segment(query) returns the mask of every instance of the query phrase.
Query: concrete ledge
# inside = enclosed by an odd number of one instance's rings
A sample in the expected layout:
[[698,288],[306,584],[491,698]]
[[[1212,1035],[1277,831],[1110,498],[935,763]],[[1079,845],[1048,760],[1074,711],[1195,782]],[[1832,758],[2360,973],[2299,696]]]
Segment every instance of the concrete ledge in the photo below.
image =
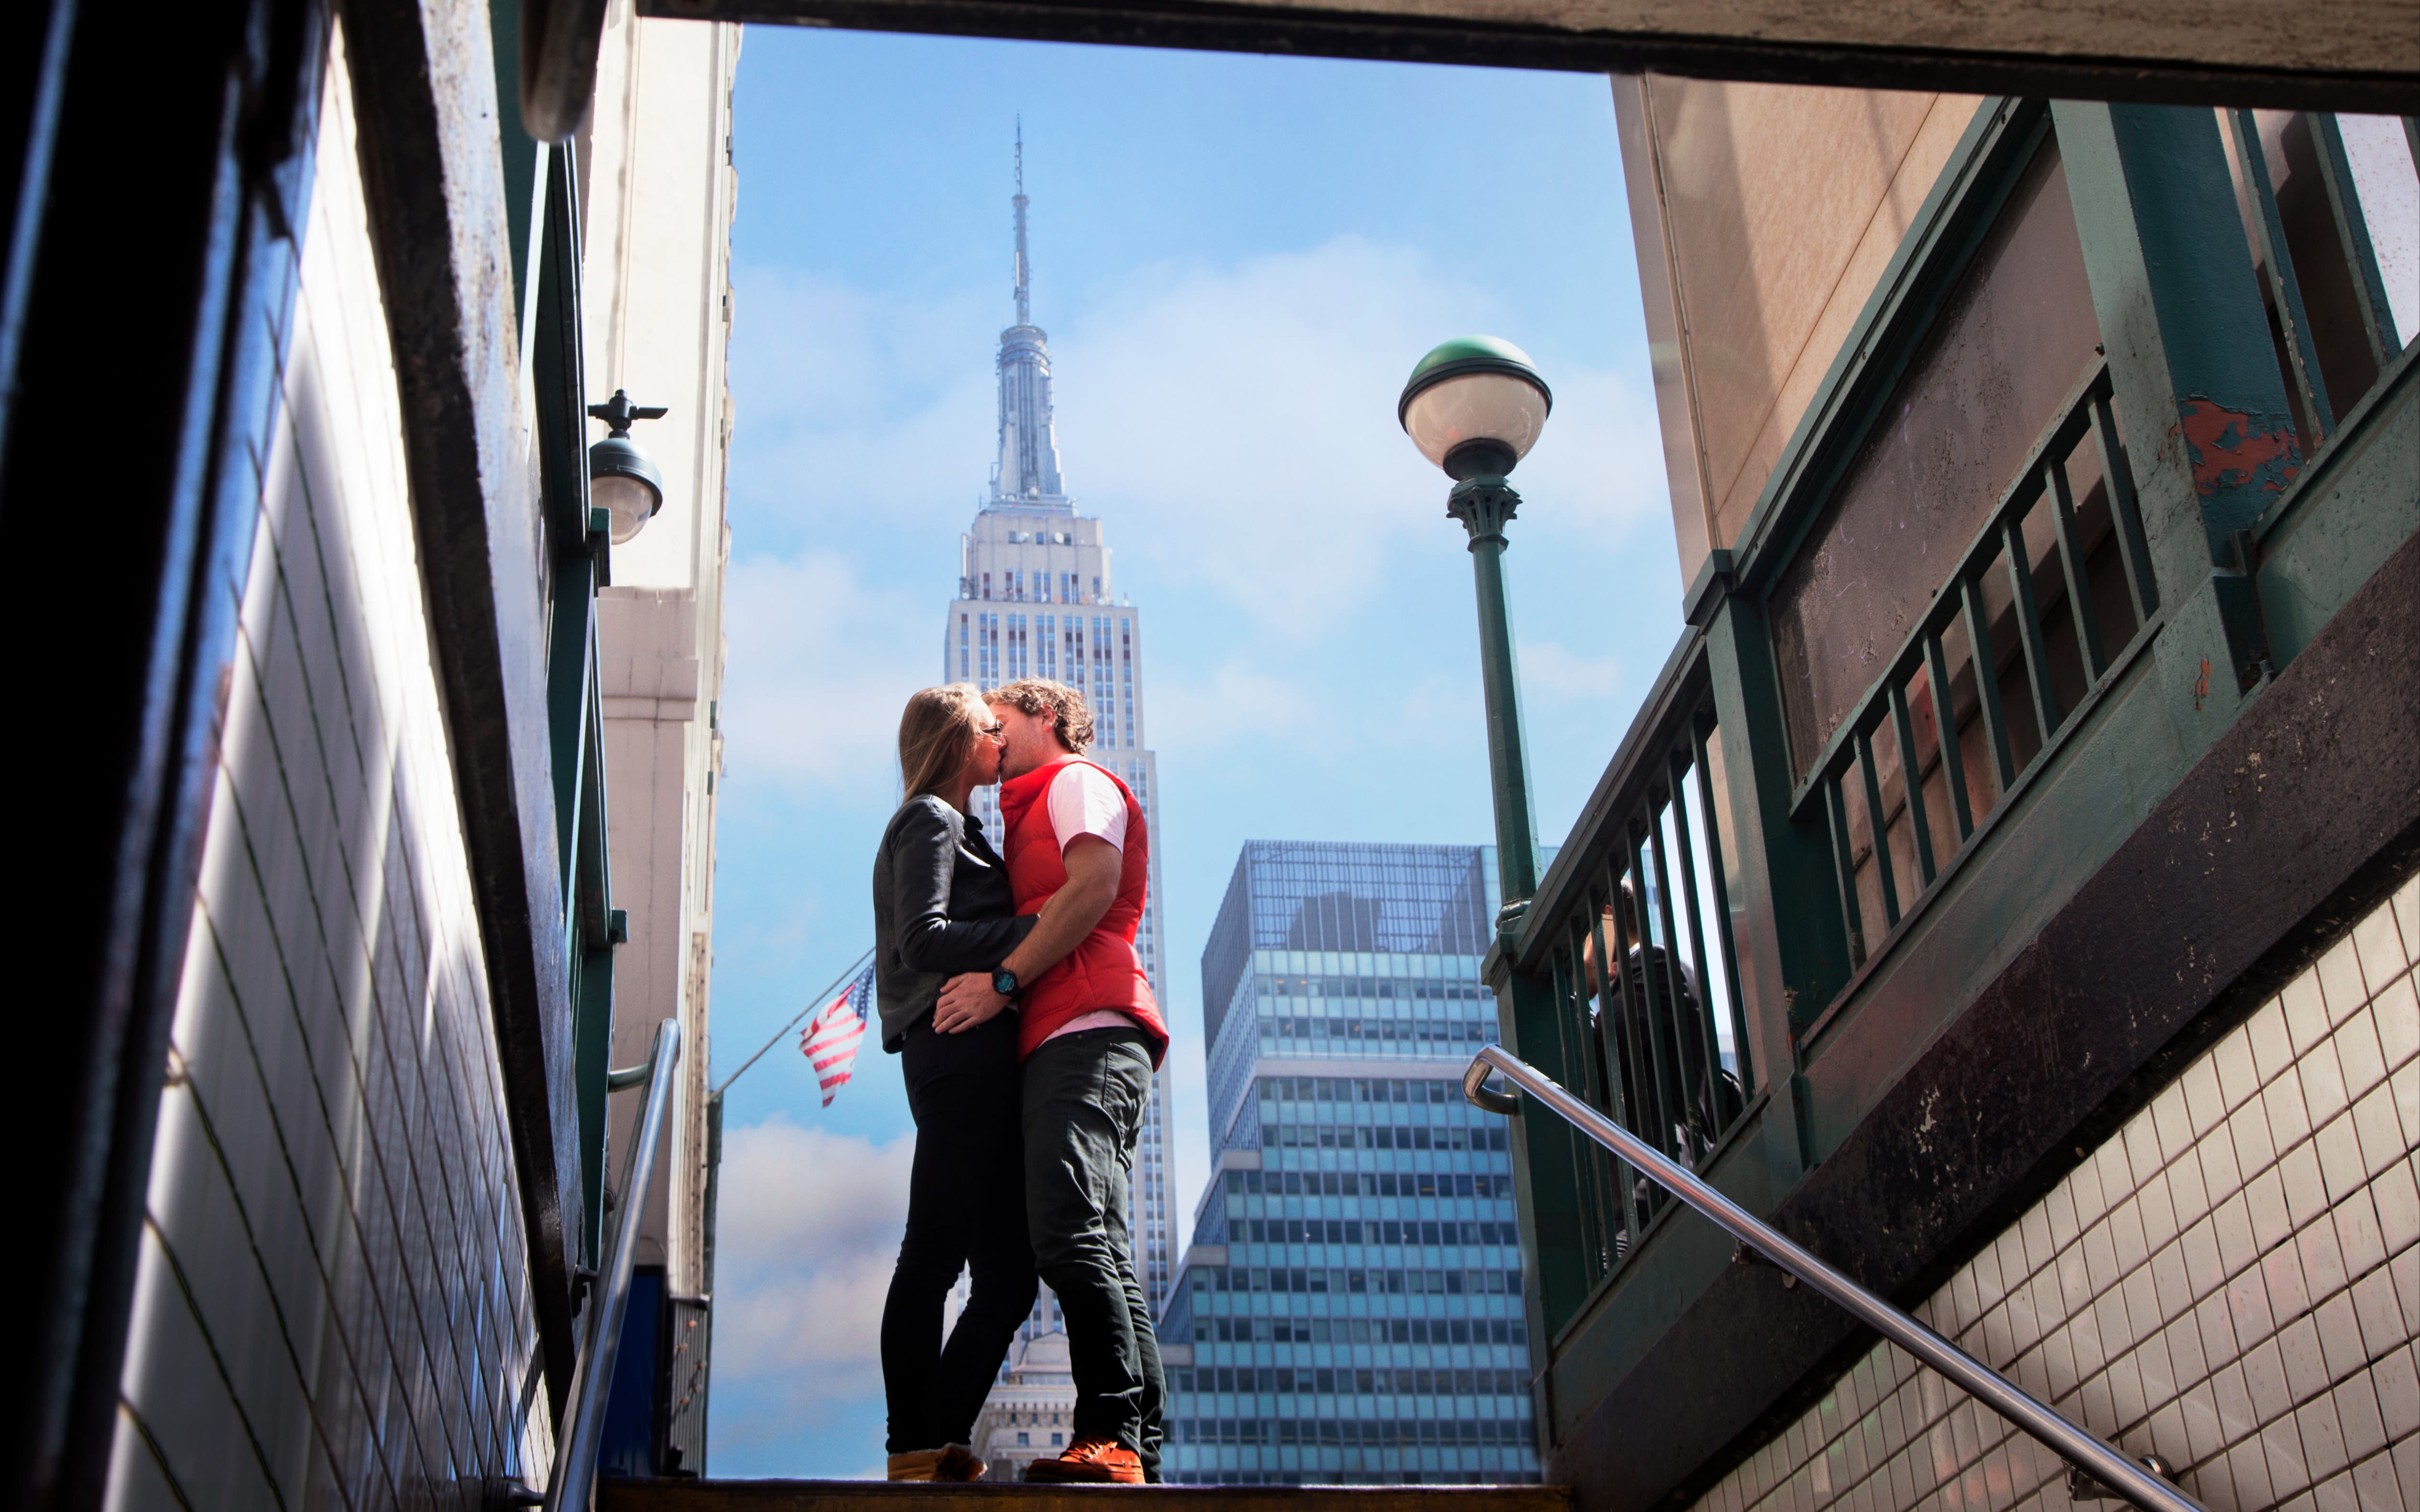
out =
[[948,1485],[855,1481],[628,1479],[600,1480],[596,1500],[598,1512],[838,1512],[872,1504],[890,1512],[970,1512],[983,1507],[1015,1508],[1018,1512],[1059,1512],[1073,1507],[1100,1508],[1109,1499],[1142,1498],[1133,1505],[1178,1505],[1191,1512],[1311,1512],[1322,1507],[1355,1512],[1570,1512],[1573,1495],[1567,1488],[1542,1486],[1465,1487],[1138,1487],[993,1484]]

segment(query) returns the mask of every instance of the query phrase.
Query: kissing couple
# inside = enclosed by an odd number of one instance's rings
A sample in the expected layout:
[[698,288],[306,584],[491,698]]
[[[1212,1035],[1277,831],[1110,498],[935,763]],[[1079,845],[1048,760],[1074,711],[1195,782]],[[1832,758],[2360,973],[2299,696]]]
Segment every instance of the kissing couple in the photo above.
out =
[[[904,799],[885,830],[874,870],[877,996],[883,1049],[899,1055],[917,1133],[907,1224],[881,1324],[890,1479],[970,1481],[987,1470],[970,1441],[976,1417],[1041,1279],[1055,1292],[1063,1319],[1077,1399],[1063,1452],[1027,1466],[1027,1481],[1138,1483],[1158,1480],[1164,1381],[1150,1315],[1134,1266],[1129,1206],[1133,1162],[1153,1077],[1170,1039],[1134,943],[1144,907],[1150,841],[1141,807],[1119,777],[1085,758],[1094,722],[1081,691],[1054,681],[1026,677],[985,691],[968,682],[923,689],[908,699],[898,733]],[[1006,856],[1001,856],[969,810],[974,790],[997,783]],[[944,1343],[941,1311],[962,1267],[971,1270],[970,1297]]]

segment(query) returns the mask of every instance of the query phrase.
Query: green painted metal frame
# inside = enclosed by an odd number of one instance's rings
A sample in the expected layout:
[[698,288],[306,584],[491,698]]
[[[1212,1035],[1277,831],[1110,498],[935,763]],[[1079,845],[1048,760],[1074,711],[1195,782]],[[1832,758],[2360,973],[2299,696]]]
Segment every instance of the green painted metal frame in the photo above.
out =
[[[1727,873],[1727,795],[1716,791],[1711,770],[1721,740],[1707,634],[1693,627],[1683,636],[1581,822],[1489,963],[1515,1054],[1525,1042],[1552,1057],[1559,1078],[1608,1116],[1687,1161],[1707,1162],[1727,1147],[1763,1104],[1755,1078],[1766,1054],[1758,1048],[1742,981],[1742,953],[1732,929],[1734,879]],[[1568,1333],[1639,1249],[1668,1206],[1652,1195],[1643,1214],[1631,1198],[1638,1175],[1596,1147],[1550,1127],[1519,1126],[1527,1142],[1516,1146],[1525,1206],[1552,1214],[1555,1224],[1532,1292],[1532,1324],[1547,1341]],[[1580,967],[1584,950],[1599,963],[1628,962],[1641,946],[1635,970],[1599,971],[1599,990],[1589,992]],[[1722,1002],[1707,1002],[1703,964],[1719,959],[1725,981]],[[1734,1083],[1722,1069],[1719,1021],[1729,1026],[1739,1069]],[[1624,909],[1606,910],[1627,881],[1648,920],[1637,924]],[[1701,973],[1694,1001],[1680,990],[1683,946]],[[1700,853],[1715,916],[1710,920],[1700,901]]]
[[[1979,814],[1967,800],[1967,753],[1940,741],[1956,848],[1931,855],[1931,814],[1919,818],[1921,887],[1878,938],[1862,940],[1838,783],[1796,780],[1790,757],[1765,597],[1841,476],[2024,169],[2052,132],[2051,106],[1993,100],[1981,105],[1810,406],[1747,525],[1729,550],[1714,552],[1687,597],[1690,623],[1525,915],[1509,921],[1486,969],[1503,1005],[1506,1046],[1630,1128],[1670,1121],[1634,1105],[1573,1006],[1579,949],[1625,959],[1625,925],[1593,910],[1624,863],[1648,873],[1656,859],[1626,821],[1680,710],[1710,701],[1714,717],[1694,745],[1698,781],[1721,785],[1701,806],[1727,827],[1714,855],[1721,906],[1742,921],[1738,932],[1715,931],[1735,994],[1734,1042],[1757,1057],[1746,1107],[1703,1164],[1753,1211],[1781,1201],[1873,1101],[1831,1060],[1835,1048],[1873,1039],[1848,1011],[1869,995],[1907,996],[1899,964],[1912,949],[1952,949],[2001,905],[1976,892],[1975,859],[1998,832],[2037,833],[2042,802],[2074,803],[2078,754],[2102,737],[2134,742],[2161,717],[2195,733],[2091,802],[2141,810],[2242,705],[2180,704],[2160,680],[2192,665],[2222,624],[2205,588],[2217,520],[2243,508],[2225,488],[2197,494],[2180,449],[2152,447],[2181,407],[2208,393],[2265,415],[2259,366],[2275,363],[2265,331],[2231,304],[2212,317],[2200,285],[2230,275],[2178,259],[2241,230],[2231,194],[2199,179],[2175,194],[2146,186],[2174,162],[2202,175],[2221,159],[2215,113],[2060,105],[2086,131],[2068,162],[2098,316],[2115,354],[2145,320],[2186,322],[2200,299],[2204,322],[2087,373],[1971,548],[1949,591],[1823,754],[1862,784],[1872,775],[1872,732],[1887,719],[1903,751],[1916,735],[1906,683],[1918,671],[1947,687],[1947,628],[1962,621],[1974,655],[1991,656],[1977,570],[2006,550],[2019,604],[2031,608],[2030,558],[2008,547],[2027,510],[2048,504],[2088,689],[2067,709],[2048,693],[2040,617],[2018,625],[2041,745],[2021,769],[1993,677],[1976,680],[1995,801]],[[1719,1275],[1719,1259],[1655,1212],[1637,1213],[1619,1165],[1516,1118],[1516,1167],[1530,1262],[1542,1427],[1558,1443]],[[2107,486],[2133,634],[2110,646],[2086,607],[2076,505],[2063,470],[2043,466],[2090,436]],[[1921,990],[1935,1022],[1949,1022],[1980,982]],[[2386,377],[2344,423],[2374,436]],[[2285,533],[2318,478],[2271,502]],[[2398,393],[2420,389],[2407,356],[2389,365]],[[2040,878],[2027,878],[2028,908],[2049,907]],[[2135,450],[2121,445],[2115,418],[2126,409]]]
[[[613,950],[628,934],[623,914],[613,907],[596,595],[611,579],[610,516],[589,502],[581,319],[578,177],[570,151],[529,141],[513,114],[504,131],[509,163],[515,145],[530,152],[541,200],[528,239],[528,266],[517,286],[526,310],[524,351],[531,369],[551,571],[548,698],[559,860],[573,1009],[574,1074],[581,1157],[580,1244],[582,1263],[594,1270],[601,1254],[608,1144],[606,1113],[613,1011]],[[515,91],[499,85],[507,102]]]
[[[2004,558],[2033,715],[2043,736],[2025,771],[2053,760],[2088,698],[2139,638],[2156,629],[2158,601],[2125,452],[2114,430],[2106,363],[2096,361],[2040,436],[1926,611],[1821,751],[1791,800],[1793,823],[1825,825],[1831,837],[1845,923],[1858,964],[1882,949],[1885,938],[1868,940],[1854,886],[1854,832],[1838,787],[1854,765],[1860,782],[1885,912],[1884,937],[1913,917],[1970,852],[1980,826],[2020,784],[1997,687],[1980,669],[1997,664],[1997,652],[1981,609],[1980,585],[1994,558]],[[1871,735],[1887,719],[1906,774],[1916,744],[1906,688],[1921,671],[1935,701],[1936,732],[1950,727],[1938,692],[1950,686],[1944,637],[1954,623],[1963,628],[1976,678],[1979,714],[1995,760],[1996,797],[1984,816],[1972,813],[1955,735],[1938,740],[1958,844],[1949,856],[1935,857],[1921,780],[1905,780],[1918,892],[1902,903],[1883,836],[1884,797],[1872,749]],[[2134,634],[2114,657],[2103,648],[2081,565],[2085,555],[2064,462],[2088,437],[2101,462],[2129,601],[2137,608]],[[2074,709],[2061,710],[2052,687],[2044,634],[2022,527],[2025,515],[2047,499],[2052,507],[2064,586],[2086,674],[2086,695]]]

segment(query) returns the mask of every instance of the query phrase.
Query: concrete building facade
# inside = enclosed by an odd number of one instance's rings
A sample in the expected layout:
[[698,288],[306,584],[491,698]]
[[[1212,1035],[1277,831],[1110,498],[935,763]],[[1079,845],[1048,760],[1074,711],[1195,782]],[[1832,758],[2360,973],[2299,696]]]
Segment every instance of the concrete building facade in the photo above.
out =
[[[724,741],[718,719],[723,670],[722,590],[729,551],[726,466],[735,418],[725,374],[732,309],[728,247],[737,185],[730,140],[741,27],[641,18],[628,0],[608,6],[594,110],[575,147],[584,171],[583,310],[588,393],[623,392],[670,412],[633,429],[661,471],[665,497],[655,519],[615,553],[613,581],[597,593],[598,672],[613,879],[629,924],[614,967],[613,1064],[640,1063],[661,1020],[678,1018],[688,1044],[666,1149],[650,1187],[624,1357],[634,1362],[607,1461],[632,1474],[697,1470],[704,1463],[711,1333],[711,1201],[717,1144],[708,1081],[716,800]],[[626,1148],[638,1108],[619,1098],[610,1124],[614,1149]],[[654,1385],[641,1396],[634,1383],[643,1371]]]

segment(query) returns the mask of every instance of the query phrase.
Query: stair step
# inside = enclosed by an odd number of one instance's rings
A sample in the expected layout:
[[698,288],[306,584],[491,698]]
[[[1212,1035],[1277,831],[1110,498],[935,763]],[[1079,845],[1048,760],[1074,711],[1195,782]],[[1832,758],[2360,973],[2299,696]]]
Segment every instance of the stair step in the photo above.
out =
[[1571,1489],[1558,1486],[1322,1487],[1098,1486],[902,1483],[831,1480],[649,1479],[605,1478],[598,1483],[597,1512],[847,1512],[871,1505],[882,1512],[1102,1512],[1101,1497],[1141,1496],[1182,1512],[1572,1512]]

